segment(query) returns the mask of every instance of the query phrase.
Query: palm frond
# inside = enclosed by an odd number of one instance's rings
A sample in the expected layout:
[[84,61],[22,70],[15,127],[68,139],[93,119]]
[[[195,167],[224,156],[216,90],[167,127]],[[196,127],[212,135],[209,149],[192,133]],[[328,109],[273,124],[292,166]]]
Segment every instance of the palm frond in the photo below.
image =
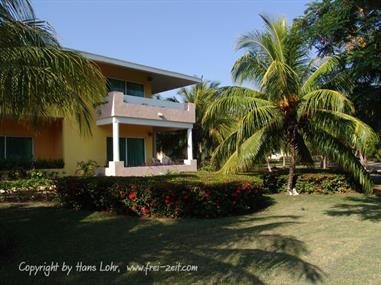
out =
[[347,96],[340,92],[335,90],[325,89],[318,89],[305,94],[302,98],[301,104],[299,106],[298,111],[300,116],[313,114],[317,111],[323,109],[337,112],[352,113],[354,112],[354,108],[353,104],[347,97]]
[[324,130],[331,135],[340,140],[348,146],[356,149],[367,155],[373,155],[380,141],[378,136],[371,127],[366,124],[359,119],[347,114],[339,112],[322,110],[316,112],[314,116],[310,119],[310,123]]
[[[322,63],[315,68],[315,69],[304,82],[304,83],[302,87],[302,92],[306,93],[315,90],[319,85],[319,79],[323,76],[332,71],[338,64],[338,58],[334,56],[335,57],[324,58]],[[317,61],[313,61],[314,64]]]
[[[237,146],[241,145],[242,141],[260,129],[270,126],[280,129],[283,125],[283,118],[282,114],[277,106],[273,105],[268,105],[264,106],[260,106],[252,109],[242,118],[238,124]],[[237,149],[240,150],[240,148]]]
[[351,148],[347,146],[340,141],[323,130],[312,125],[308,124],[304,130],[304,139],[310,143],[317,150],[322,154],[326,156],[331,160],[335,162],[339,165],[346,171],[350,173],[355,179],[363,188],[365,192],[370,193],[372,190],[372,186],[373,184],[369,174],[366,170],[361,164],[358,158],[354,154]]
[[93,118],[93,104],[101,101],[106,93],[105,79],[97,67],[91,62],[74,52],[63,50],[58,48],[24,47],[16,48],[1,48],[0,63],[0,112],[0,117],[9,116],[17,118],[30,118],[35,121],[51,116],[65,116],[75,118],[80,124],[81,130],[91,132],[90,126]]
[[264,137],[265,130],[261,129],[254,133],[251,137],[244,141],[240,147],[241,151],[236,150],[226,161],[220,171],[223,173],[237,173],[235,172],[246,170],[255,163],[258,159],[257,155],[263,144],[265,140],[265,135]]
[[208,108],[204,115],[203,122],[204,124],[208,121],[213,120],[221,114],[228,115],[234,118],[239,118],[243,116],[252,109],[260,106],[273,105],[272,103],[264,99],[261,99],[261,93],[247,88],[239,87],[233,87],[229,88],[225,88],[220,96],[214,100]]

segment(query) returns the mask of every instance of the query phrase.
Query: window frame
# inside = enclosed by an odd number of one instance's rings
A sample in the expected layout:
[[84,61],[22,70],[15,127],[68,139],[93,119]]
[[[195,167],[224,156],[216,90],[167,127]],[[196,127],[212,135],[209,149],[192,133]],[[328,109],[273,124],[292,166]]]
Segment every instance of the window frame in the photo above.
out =
[[[146,141],[146,137],[140,136],[121,136],[120,135],[119,140],[122,139],[125,146],[125,154],[124,167],[138,167],[147,165],[147,160]],[[137,166],[129,166],[128,163],[128,139],[139,139],[143,140],[143,165]],[[110,158],[111,156],[113,160],[112,146],[113,140],[112,141],[113,137],[111,136],[112,137],[107,136],[106,139],[106,158],[108,162],[108,150],[107,145],[108,147],[108,141],[110,141],[111,149]],[[120,149],[119,151],[119,155],[121,155]]]
[[34,139],[32,136],[28,136],[10,135],[0,135],[0,138],[3,138],[4,140],[4,147],[3,151],[4,155],[4,160],[8,159],[7,154],[7,138],[22,138],[31,139],[31,147],[32,161],[35,157],[35,144]]
[[[125,82],[124,83],[124,90],[123,94],[126,95],[131,96],[144,98],[146,97],[145,88],[145,84],[142,82],[130,80],[123,79],[116,77],[110,76],[106,76],[108,82],[109,79],[121,81]],[[127,87],[128,83],[131,83],[141,85],[143,88],[143,96],[138,96],[132,95],[127,93]],[[111,92],[113,91],[108,91]]]

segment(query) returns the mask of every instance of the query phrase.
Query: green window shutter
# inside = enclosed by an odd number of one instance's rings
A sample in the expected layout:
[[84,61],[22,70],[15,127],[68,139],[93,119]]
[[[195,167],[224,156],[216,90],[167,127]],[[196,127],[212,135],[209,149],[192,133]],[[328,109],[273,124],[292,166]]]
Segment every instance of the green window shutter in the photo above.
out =
[[20,159],[33,159],[33,151],[32,138],[30,137],[6,137],[5,144],[6,142],[6,156],[7,158]]
[[119,141],[119,149],[120,157],[120,161],[123,161],[124,162],[124,166],[127,166],[126,155],[126,138],[120,138]]
[[5,157],[5,137],[0,137],[0,159],[4,159]]
[[120,80],[116,79],[108,78],[108,91],[110,92],[114,91],[118,92],[122,92],[122,93],[126,94],[126,84],[124,80]]
[[126,94],[128,95],[140,97],[144,97],[144,86],[143,84],[133,83],[131,82],[127,82],[127,90]]
[[145,154],[144,139],[136,138],[128,138],[127,141],[127,157],[128,161],[127,165],[130,166],[141,166],[145,164]]
[[107,162],[112,161],[113,161],[113,150],[112,139],[111,137],[107,137]]
[[[120,161],[124,161],[125,167],[126,165],[126,138],[120,138],[119,141],[119,147],[120,157]],[[112,137],[107,137],[107,161],[113,161],[113,142]]]

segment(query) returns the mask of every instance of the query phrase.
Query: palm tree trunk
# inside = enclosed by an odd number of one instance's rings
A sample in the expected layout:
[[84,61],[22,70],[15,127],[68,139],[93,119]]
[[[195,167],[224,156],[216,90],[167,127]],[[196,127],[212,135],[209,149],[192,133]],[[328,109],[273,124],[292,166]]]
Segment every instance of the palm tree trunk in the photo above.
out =
[[296,151],[297,147],[296,144],[291,144],[290,151],[290,164],[289,168],[288,187],[288,193],[291,194],[293,193],[293,189],[295,188],[296,180]]
[[323,158],[323,169],[327,169],[327,158],[325,155]]
[[327,167],[327,160],[326,156],[321,156],[320,161],[320,166],[322,169],[326,169]]
[[268,157],[266,157],[267,167],[269,172],[272,172],[272,170]]
[[285,168],[286,166],[286,154],[284,150],[282,149],[281,148],[282,163],[282,167]]
[[361,151],[359,152],[360,162],[363,166],[365,169],[367,166],[367,158],[365,154]]
[[290,164],[289,168],[288,187],[288,193],[291,195],[298,195],[298,193],[294,190],[296,183],[296,172],[297,152],[297,131],[295,122],[293,125],[292,122],[289,126],[288,133],[288,137],[290,148]]

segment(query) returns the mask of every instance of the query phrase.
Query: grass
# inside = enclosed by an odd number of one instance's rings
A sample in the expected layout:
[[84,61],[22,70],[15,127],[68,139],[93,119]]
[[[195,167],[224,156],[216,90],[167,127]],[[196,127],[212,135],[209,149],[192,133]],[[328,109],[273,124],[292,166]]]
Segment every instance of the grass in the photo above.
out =
[[[0,268],[1,284],[28,284],[35,282],[42,284],[314,284],[379,284],[381,273],[381,196],[363,196],[359,194],[333,195],[302,195],[295,197],[279,194],[270,196],[274,199],[274,205],[256,214],[212,220],[195,220],[143,219],[121,216],[113,216],[106,213],[67,210],[58,208],[46,203],[22,204],[0,204],[0,251]],[[60,272],[44,277],[40,274],[32,278],[17,269],[22,260],[34,265],[52,261],[74,264],[78,261],[99,266],[100,261],[113,262],[121,266],[121,273],[101,272],[81,273],[73,272],[68,276]],[[148,262],[162,265],[180,263],[198,265],[198,272],[151,272],[147,274],[135,272],[124,272],[127,264],[144,264]]]

